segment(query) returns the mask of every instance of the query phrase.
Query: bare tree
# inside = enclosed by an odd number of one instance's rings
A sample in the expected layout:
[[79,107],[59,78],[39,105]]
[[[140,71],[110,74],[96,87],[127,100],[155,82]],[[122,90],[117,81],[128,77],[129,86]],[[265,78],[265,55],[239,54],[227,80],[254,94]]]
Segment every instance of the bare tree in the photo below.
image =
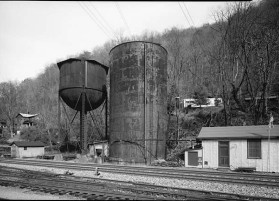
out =
[[[274,50],[278,49],[278,43],[276,47],[276,41],[278,41],[278,27],[276,27],[276,23],[273,22],[274,28],[267,28],[270,24],[265,22],[263,17],[266,13],[258,7],[249,2],[241,2],[239,3],[235,3],[230,6],[227,12],[219,12],[219,28],[218,32],[220,35],[219,58],[219,76],[220,74],[223,90],[223,96],[225,108],[228,112],[231,120],[231,116],[234,111],[238,111],[252,115],[254,125],[264,121],[267,116],[267,92],[270,88],[272,71],[279,57],[273,54]],[[251,101],[247,104],[244,99],[248,97]]]
[[17,88],[18,84],[10,81],[9,82],[5,82],[0,84],[0,110],[1,114],[5,114],[4,115],[7,120],[7,125],[9,129],[9,131],[11,135],[16,132],[15,121],[16,116],[18,112],[18,92]]

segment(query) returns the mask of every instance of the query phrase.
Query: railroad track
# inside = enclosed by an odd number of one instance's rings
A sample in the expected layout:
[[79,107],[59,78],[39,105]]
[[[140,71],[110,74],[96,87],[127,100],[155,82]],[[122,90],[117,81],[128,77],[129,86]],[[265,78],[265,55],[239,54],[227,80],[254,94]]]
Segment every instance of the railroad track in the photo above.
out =
[[91,164],[78,164],[69,162],[65,162],[49,161],[39,160],[7,159],[1,159],[0,163],[6,163],[28,165],[59,168],[77,170],[93,171],[96,167],[100,172],[116,173],[136,175],[146,176],[161,177],[175,179],[199,180],[204,181],[214,182],[231,183],[247,185],[254,185],[274,187],[279,187],[279,175],[265,175],[250,173],[252,174],[242,173],[234,173],[216,172],[210,171],[192,170],[188,170],[176,168],[154,167],[130,166],[118,165],[89,163]]
[[58,194],[62,195],[67,194],[85,198],[89,200],[93,199],[96,200],[110,199],[117,200],[121,199],[132,200],[134,199],[139,200],[150,200],[154,199],[167,200],[274,200],[269,198],[245,196],[223,193],[218,193],[212,192],[178,188],[170,188],[162,186],[143,184],[104,179],[94,178],[66,176],[62,176],[58,174],[44,173],[40,172],[8,167],[0,167],[1,180],[0,185],[9,186],[18,186],[22,188],[27,188],[34,191],[39,191],[47,193]]
[[[35,171],[22,171],[15,173],[11,174],[7,169],[5,173],[1,167],[1,180],[1,185],[17,185],[23,188],[27,188],[31,190],[37,191],[41,191],[46,193],[63,194],[69,193],[68,194],[89,199],[115,199],[113,200],[123,199],[150,200],[154,199],[167,200],[183,199],[184,200],[224,200],[223,198],[219,198],[208,193],[187,192],[182,193],[173,191],[173,192],[165,187],[163,188],[156,186],[149,185],[145,186],[139,186],[130,182],[122,182],[110,180],[105,183],[100,183],[99,179],[91,179],[91,183],[89,180],[85,181],[78,181],[76,176],[74,180],[71,178],[58,178],[57,175],[52,176],[49,178],[45,176],[42,177],[39,173],[35,174],[33,172]],[[78,179],[85,179],[79,177]],[[124,187],[123,184],[127,184]],[[152,189],[149,187],[152,186]]]
[[[1,167],[0,172],[1,179],[0,180],[0,185],[5,186],[16,186],[22,188],[29,189],[33,191],[38,191],[46,193],[56,194],[63,195],[68,194],[73,196],[85,198],[88,200],[103,200],[107,199],[120,200],[133,200],[137,199],[150,200],[154,200],[155,198],[145,195],[135,194],[131,194],[120,192],[120,190],[116,188],[112,188],[108,189],[105,185],[98,184],[93,182],[79,181],[67,178],[59,178],[59,175],[49,173],[41,175],[41,172],[26,170],[22,170],[15,168],[5,168]],[[17,170],[16,172],[13,170]]]

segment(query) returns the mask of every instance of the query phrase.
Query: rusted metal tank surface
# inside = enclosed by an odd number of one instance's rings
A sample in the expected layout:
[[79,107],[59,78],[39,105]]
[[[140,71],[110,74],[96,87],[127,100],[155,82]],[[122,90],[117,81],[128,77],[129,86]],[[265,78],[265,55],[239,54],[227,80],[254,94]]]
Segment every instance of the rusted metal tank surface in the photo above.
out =
[[110,131],[110,148],[109,152],[111,160],[122,161],[130,163],[142,163],[149,164],[156,159],[165,158],[165,148],[167,121],[167,51],[159,44],[141,41],[136,41],[119,44],[110,51]]
[[81,94],[84,90],[86,94],[85,103],[85,111],[90,111],[97,108],[102,104],[105,99],[106,95],[106,76],[109,68],[105,66],[94,60],[85,60],[72,58],[58,63],[57,64],[60,70],[60,77],[59,92],[60,96],[66,104],[70,107],[75,110],[81,111]]

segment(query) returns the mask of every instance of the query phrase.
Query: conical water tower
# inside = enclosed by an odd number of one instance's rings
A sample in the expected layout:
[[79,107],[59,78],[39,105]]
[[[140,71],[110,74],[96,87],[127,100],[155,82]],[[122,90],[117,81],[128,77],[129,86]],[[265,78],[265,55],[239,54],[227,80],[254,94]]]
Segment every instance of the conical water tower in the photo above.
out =
[[108,71],[108,67],[94,60],[88,60],[75,58],[71,58],[58,63],[57,64],[60,71],[59,96],[69,107],[75,110],[80,113],[80,144],[82,153],[86,153],[87,149],[87,124],[86,126],[87,113],[97,108],[105,101],[107,97],[106,86],[106,78]]

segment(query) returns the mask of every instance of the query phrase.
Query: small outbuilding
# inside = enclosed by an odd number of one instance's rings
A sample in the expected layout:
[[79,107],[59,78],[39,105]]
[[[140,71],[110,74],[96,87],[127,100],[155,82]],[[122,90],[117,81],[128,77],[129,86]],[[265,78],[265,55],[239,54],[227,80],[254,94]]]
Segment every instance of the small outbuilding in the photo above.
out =
[[102,141],[98,141],[94,142],[93,143],[88,145],[89,147],[89,154],[93,156],[94,156],[94,158],[100,157],[104,156],[102,157],[108,157],[108,141],[106,140]]
[[33,142],[19,141],[15,141],[10,144],[11,148],[11,157],[21,158],[28,157],[34,157],[41,156],[45,154],[45,145],[41,142]]
[[202,149],[201,153],[198,153],[198,157],[202,157],[202,168],[228,168],[232,169],[243,168],[253,168],[257,171],[274,172],[279,172],[279,125],[275,125],[271,128],[267,125],[261,125],[259,126],[239,126],[217,127],[203,127],[200,132],[197,138],[202,141]]
[[190,148],[185,150],[185,156],[184,154],[185,160],[185,167],[192,167],[201,168],[203,167],[202,162],[202,148]]

